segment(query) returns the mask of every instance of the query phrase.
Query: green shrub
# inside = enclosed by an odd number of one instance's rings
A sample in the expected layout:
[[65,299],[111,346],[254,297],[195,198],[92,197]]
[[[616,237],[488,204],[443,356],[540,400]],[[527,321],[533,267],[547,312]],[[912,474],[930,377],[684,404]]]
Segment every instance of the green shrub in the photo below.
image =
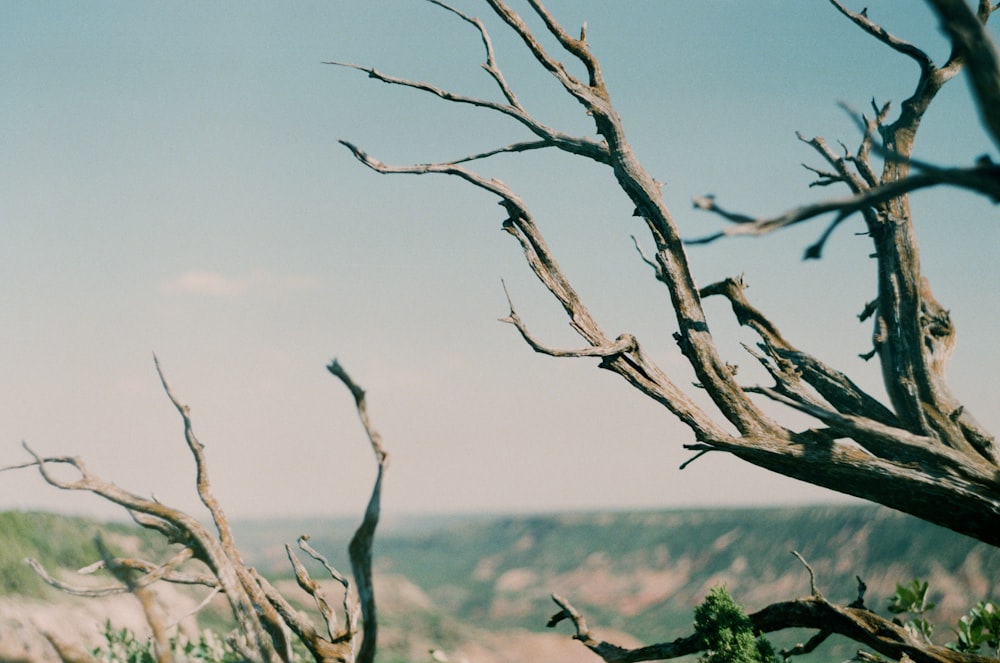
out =
[[[105,623],[104,636],[106,645],[95,648],[92,653],[97,660],[103,663],[156,663],[157,659],[152,639],[139,639],[132,631],[125,629],[114,630],[109,620]],[[173,637],[169,643],[174,660],[181,660],[204,663],[233,663],[242,659],[225,640],[212,631],[205,629],[197,640],[190,640],[183,636]]]
[[772,646],[763,636],[755,633],[752,624],[741,606],[734,601],[723,586],[713,588],[703,603],[695,609],[695,631],[704,639],[707,646],[707,653],[699,658],[700,663],[771,663],[777,660]]

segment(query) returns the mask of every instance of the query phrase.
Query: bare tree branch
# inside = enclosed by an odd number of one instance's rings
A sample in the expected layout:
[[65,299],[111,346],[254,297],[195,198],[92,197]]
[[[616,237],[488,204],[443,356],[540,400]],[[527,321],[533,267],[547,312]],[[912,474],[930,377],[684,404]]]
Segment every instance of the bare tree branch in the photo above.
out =
[[[907,656],[916,663],[991,663],[996,659],[974,654],[961,653],[945,647],[930,645],[914,637],[903,627],[874,613],[861,605],[853,606],[838,606],[830,603],[815,592],[811,597],[772,604],[748,616],[755,629],[766,634],[790,628],[816,629],[818,633],[808,644],[782,652],[787,656],[809,652],[830,634],[841,634],[894,660]],[[573,623],[576,630],[574,637],[607,663],[637,663],[643,661],[668,660],[707,651],[707,643],[697,634],[678,638],[672,641],[628,649],[610,642],[593,639],[583,616],[564,598],[554,595],[553,599],[561,609],[547,622],[550,628],[567,619]]]
[[[66,490],[80,490],[90,492],[121,506],[132,512],[145,514],[159,520],[171,522],[177,530],[182,532],[185,539],[191,541],[198,553],[198,558],[207,565],[217,579],[226,596],[239,628],[248,638],[255,650],[265,655],[254,660],[278,660],[270,641],[258,619],[251,599],[240,582],[233,564],[222,547],[198,520],[185,513],[167,506],[159,502],[135,495],[99,478],[88,469],[81,459],[73,457],[41,457],[24,443],[25,450],[34,457],[39,472],[46,482],[55,487]],[[75,481],[61,479],[50,472],[48,465],[61,464],[72,466],[81,476]]]
[[988,162],[968,168],[937,169],[930,172],[924,172],[867,189],[857,195],[809,204],[789,210],[775,217],[759,218],[727,211],[716,204],[714,196],[709,195],[693,198],[694,208],[712,212],[736,224],[727,227],[722,231],[699,238],[685,240],[690,245],[709,243],[725,237],[744,235],[760,236],[830,213],[836,213],[838,222],[857,212],[872,208],[913,191],[943,185],[950,185],[975,191],[988,196],[995,202],[1000,202],[1000,166]]
[[[882,367],[891,408],[866,393],[842,372],[795,348],[766,317],[729,286],[699,290],[689,267],[680,235],[659,186],[634,155],[605,85],[599,64],[586,42],[585,30],[576,40],[538,0],[528,2],[563,54],[586,68],[586,80],[576,77],[503,0],[488,0],[500,20],[518,36],[533,57],[585,111],[604,140],[602,157],[648,230],[656,250],[639,254],[667,288],[678,325],[674,338],[723,421],[717,423],[644,354],[641,344],[629,333],[612,338],[598,324],[555,259],[525,203],[500,180],[476,173],[454,162],[391,167],[345,141],[344,145],[366,166],[381,173],[453,175],[498,197],[507,214],[502,226],[519,242],[530,269],[562,306],[573,329],[585,340],[584,348],[558,349],[535,338],[513,306],[504,321],[513,325],[532,350],[556,357],[600,357],[600,367],[618,373],[631,385],[666,407],[694,432],[695,442],[684,445],[695,452],[723,451],[781,474],[891,506],[989,542],[1000,543],[1000,493],[995,477],[1000,457],[992,439],[950,393],[943,373],[954,339],[954,327],[921,273],[907,194],[918,189],[943,185],[964,187],[1000,201],[1000,170],[986,159],[966,168],[941,168],[913,159],[913,140],[924,114],[942,86],[960,71],[965,58],[957,51],[939,68],[920,48],[893,35],[862,12],[855,13],[838,4],[838,10],[876,39],[916,62],[920,69],[912,95],[901,104],[898,119],[889,123],[890,104],[872,105],[872,118],[860,116],[862,138],[857,149],[837,151],[821,138],[799,138],[811,146],[829,166],[815,169],[819,185],[845,184],[851,196],[796,208],[774,218],[762,219],[721,209],[710,196],[695,202],[735,224],[717,235],[762,234],[829,213],[835,218],[806,255],[817,258],[834,229],[853,214],[860,214],[874,243],[879,275],[877,305],[872,308],[874,350]],[[700,301],[710,293],[728,296],[738,320],[761,335],[761,352],[749,351],[775,378],[775,388],[737,384],[732,367],[721,358]],[[751,396],[758,394],[812,415],[825,425],[818,430],[793,431],[763,412]],[[540,135],[541,141],[520,143],[467,157],[465,163],[498,153],[536,149],[551,139]],[[551,141],[552,146],[579,155],[580,147]],[[871,162],[873,150],[883,158],[880,174]]]
[[[194,433],[189,407],[180,403],[169,386],[157,361],[156,369],[168,398],[182,417],[187,444],[196,462],[196,486],[201,501],[209,510],[218,533],[214,536],[196,519],[163,503],[132,494],[94,475],[78,457],[43,457],[23,445],[34,461],[0,468],[0,471],[35,467],[49,484],[65,490],[86,490],[124,507],[137,524],[158,532],[181,547],[165,563],[157,564],[138,559],[116,558],[102,551],[102,559],[80,570],[83,574],[108,569],[118,580],[116,584],[94,587],[80,587],[55,579],[34,559],[27,562],[45,582],[65,592],[81,596],[96,597],[132,592],[140,599],[156,635],[158,656],[165,663],[170,655],[166,637],[167,625],[147,590],[156,581],[207,586],[226,595],[238,628],[226,641],[249,662],[274,663],[292,660],[290,632],[295,634],[319,663],[353,663],[355,659],[355,637],[359,634],[357,610],[353,606],[349,581],[332,567],[324,557],[306,543],[307,537],[299,538],[299,548],[323,564],[332,577],[344,586],[344,627],[336,624],[336,615],[321,589],[287,546],[289,557],[300,586],[315,600],[327,627],[327,638],[319,634],[306,614],[299,611],[265,578],[244,563],[233,538],[224,512],[212,493],[204,447]],[[377,623],[372,585],[371,548],[378,519],[382,479],[389,458],[368,416],[364,392],[335,361],[327,368],[352,391],[360,417],[378,464],[378,475],[365,516],[349,547],[364,620],[364,629],[358,662],[372,663],[376,645]],[[62,478],[49,470],[51,465],[70,465],[79,476],[75,479]],[[207,565],[210,574],[185,572],[181,567],[193,558]]]
[[183,420],[185,438],[196,463],[196,485],[199,498],[209,511],[218,533],[221,551],[228,562],[223,571],[233,573],[255,608],[263,613],[262,627],[270,638],[265,640],[264,634],[251,625],[247,634],[258,649],[270,655],[271,640],[277,648],[275,655],[287,660],[291,653],[291,645],[287,636],[287,626],[269,602],[243,562],[241,554],[235,543],[226,515],[212,492],[204,452],[204,447],[196,437],[189,414],[189,407],[180,403],[172,392],[154,354],[154,364],[164,390]]
[[829,0],[834,7],[866,32],[896,51],[909,57],[915,61],[923,72],[928,73],[934,66],[933,62],[925,52],[914,45],[893,35],[883,27],[869,19],[866,12],[857,13],[849,10],[837,0]]
[[360,648],[357,655],[357,663],[372,663],[376,654],[377,638],[377,616],[372,577],[372,549],[375,531],[379,520],[382,482],[389,458],[382,446],[381,437],[371,424],[368,416],[365,391],[351,379],[336,359],[327,366],[331,374],[340,379],[351,392],[354,397],[359,415],[372,447],[377,463],[377,475],[370,499],[362,522],[348,545],[354,577],[360,599],[364,631]]
[[[385,74],[373,68],[347,62],[327,61],[326,64],[355,69],[367,73],[370,77],[392,85],[405,87],[429,93],[447,101],[486,109],[506,115],[520,123],[541,139],[541,142],[520,143],[521,149],[503,148],[460,160],[456,163],[507,151],[518,151],[543,147],[555,147],[603,163],[608,163],[607,145],[582,137],[573,137],[558,131],[538,121],[521,105],[505,78],[498,64],[490,36],[481,20],[470,17],[444,2],[427,0],[433,4],[454,14],[477,29],[485,47],[487,60],[483,68],[497,84],[507,103],[504,104],[452,92],[426,82],[410,80]],[[553,63],[558,69],[561,65]]]

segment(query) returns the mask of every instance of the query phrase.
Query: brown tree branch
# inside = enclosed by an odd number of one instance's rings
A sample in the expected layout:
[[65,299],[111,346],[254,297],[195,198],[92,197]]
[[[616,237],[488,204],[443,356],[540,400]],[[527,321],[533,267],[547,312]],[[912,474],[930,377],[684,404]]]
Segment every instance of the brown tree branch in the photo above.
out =
[[[357,612],[353,607],[348,581],[301,538],[298,545],[321,564],[344,586],[345,627],[336,626],[336,615],[320,589],[288,548],[289,557],[301,587],[315,600],[327,625],[328,638],[321,637],[305,614],[295,609],[267,579],[245,565],[233,538],[224,512],[212,493],[204,448],[195,435],[189,409],[174,396],[157,362],[156,369],[168,398],[182,416],[187,444],[196,462],[196,483],[199,496],[211,514],[218,533],[215,537],[195,519],[185,513],[154,500],[135,495],[95,476],[78,457],[42,457],[24,444],[34,461],[1,468],[0,471],[36,467],[47,483],[62,489],[88,491],[124,507],[137,523],[183,545],[165,564],[102,555],[102,560],[81,570],[82,574],[107,569],[120,580],[114,585],[82,588],[55,579],[33,560],[28,562],[44,581],[66,593],[94,597],[132,591],[143,603],[157,638],[157,651],[164,663],[170,654],[165,637],[165,625],[146,589],[157,581],[205,585],[226,594],[238,628],[227,640],[247,660],[271,663],[292,660],[289,630],[295,633],[318,662],[354,663],[354,638],[359,633]],[[378,464],[378,475],[365,516],[349,547],[362,605],[364,630],[358,662],[371,663],[376,644],[377,622],[372,584],[371,547],[378,518],[382,479],[389,458],[367,414],[364,392],[336,362],[327,368],[351,390]],[[212,575],[183,572],[179,568],[193,557],[206,564]],[[49,470],[51,465],[70,465],[79,476],[74,479],[62,478]]]
[[[832,604],[818,594],[805,598],[772,604],[748,616],[755,629],[766,634],[790,628],[814,629],[819,632],[808,645],[782,652],[788,656],[811,650],[830,634],[840,634],[895,660],[908,656],[915,663],[995,663],[995,659],[979,655],[962,653],[942,646],[930,645],[914,637],[901,626],[863,607],[840,606]],[[607,663],[637,663],[643,661],[668,660],[707,651],[707,644],[696,634],[669,641],[630,649],[605,641],[593,639],[583,616],[564,598],[554,595],[553,599],[561,609],[547,622],[550,628],[567,619],[574,625],[577,634],[573,636]]]
[[[507,82],[498,64],[490,36],[481,20],[469,16],[440,0],[427,0],[433,4],[454,14],[477,29],[486,51],[486,63],[482,66],[496,83],[508,103],[504,104],[452,92],[426,82],[411,80],[382,73],[374,68],[346,62],[328,61],[325,64],[355,69],[367,73],[369,77],[391,84],[430,93],[446,101],[482,108],[506,115],[520,123],[542,140],[539,142],[519,143],[520,149],[503,148],[456,161],[458,163],[506,151],[518,151],[543,147],[555,147],[603,163],[608,163],[608,151],[606,145],[585,137],[574,137],[556,130],[538,121],[523,107]],[[503,11],[501,3],[494,7],[499,12]],[[559,69],[562,65],[553,61],[552,65]]]
[[514,325],[525,341],[535,352],[554,357],[599,357],[604,358],[627,354],[636,350],[637,346],[637,340],[629,334],[621,334],[612,344],[605,346],[592,345],[581,349],[571,350],[557,349],[544,344],[531,334],[517,313],[505,285],[504,288],[510,309],[508,316],[500,319],[498,321]]
[[336,359],[326,366],[330,373],[342,381],[351,392],[355,400],[358,413],[371,445],[377,462],[377,475],[370,499],[361,524],[350,541],[349,552],[355,581],[360,600],[364,631],[357,657],[358,663],[372,663],[376,654],[377,640],[377,615],[372,576],[372,549],[374,537],[380,514],[381,488],[385,471],[388,465],[389,457],[383,448],[380,435],[373,427],[368,417],[365,391],[352,380]]
[[866,12],[857,13],[849,10],[837,0],[830,0],[831,4],[839,11],[866,32],[896,51],[911,58],[920,66],[922,71],[930,71],[935,65],[925,52],[914,45],[893,35],[883,27],[869,19]]
[[[333,579],[340,583],[343,588],[343,598],[342,605],[345,615],[343,628],[338,628],[335,612],[324,599],[328,613],[326,619],[329,634],[333,642],[352,640],[358,632],[357,622],[360,609],[354,603],[351,592],[351,587],[349,579],[334,568],[330,563],[327,558],[307,544],[308,536],[303,535],[298,541],[299,548],[321,563]],[[321,592],[321,588],[317,588],[317,592]],[[317,601],[321,600],[317,596]]]
[[[943,445],[1000,466],[1000,452],[992,438],[952,394],[944,378],[944,369],[954,342],[954,330],[946,310],[937,302],[926,279],[920,274],[919,251],[911,225],[908,192],[938,185],[951,185],[978,191],[1000,202],[1000,168],[985,158],[968,168],[940,168],[912,161],[914,138],[924,113],[943,85],[961,70],[967,56],[958,45],[945,65],[938,69],[921,50],[893,36],[862,13],[854,13],[832,0],[839,10],[877,39],[917,61],[922,70],[913,94],[903,104],[899,118],[891,124],[884,124],[889,105],[877,108],[875,121],[864,120],[862,146],[854,156],[837,156],[820,138],[808,141],[837,171],[824,178],[823,183],[835,180],[847,183],[854,196],[797,207],[776,217],[759,219],[721,209],[710,195],[693,201],[696,207],[713,212],[736,224],[694,243],[704,243],[729,235],[760,235],[831,212],[837,215],[818,242],[806,250],[806,257],[818,257],[832,230],[851,214],[861,211],[874,241],[879,275],[879,303],[876,319],[875,351],[883,368],[884,382],[899,422],[913,432],[930,436]],[[877,128],[884,140],[885,163],[881,177],[876,178],[868,162],[872,135]],[[978,17],[965,7],[965,21],[972,20],[987,41],[982,26],[991,12],[988,3],[981,4]],[[921,172],[910,174],[910,165],[917,165]],[[978,43],[992,53],[992,44]],[[846,168],[849,161],[857,171]]]
[[710,243],[724,237],[743,236],[761,236],[827,214],[835,213],[840,221],[851,215],[882,204],[914,191],[944,185],[950,185],[975,191],[988,196],[995,202],[1000,202],[1000,166],[990,163],[984,163],[966,168],[943,168],[917,174],[867,189],[856,195],[813,203],[794,208],[773,217],[757,218],[744,214],[727,211],[716,203],[714,196],[708,195],[694,198],[692,202],[695,208],[714,213],[735,224],[719,232],[698,238],[685,240],[687,244],[693,245]]
[[[903,104],[899,120],[886,125],[889,106],[874,107],[874,118],[863,118],[862,141],[856,151],[837,153],[821,139],[806,140],[832,167],[816,171],[822,179],[846,183],[852,197],[791,212],[776,225],[787,225],[824,213],[840,214],[812,251],[817,255],[832,228],[850,213],[860,212],[876,245],[880,274],[875,341],[893,406],[890,411],[844,375],[788,344],[763,314],[741,301],[734,306],[763,336],[766,365],[778,384],[772,394],[762,387],[741,387],[716,348],[676,225],[657,184],[634,155],[584,36],[573,38],[537,0],[530,4],[560,48],[588,68],[587,81],[578,78],[542,46],[525,22],[502,0],[489,0],[498,17],[520,38],[536,61],[583,107],[606,142],[607,160],[621,188],[647,226],[656,249],[648,255],[640,254],[667,288],[677,322],[675,338],[698,380],[726,422],[715,423],[624,335],[614,340],[598,325],[554,257],[529,210],[512,190],[497,179],[486,178],[452,162],[390,167],[349,143],[343,143],[368,167],[381,173],[440,174],[453,175],[498,197],[507,214],[502,226],[519,242],[529,267],[564,309],[572,328],[585,340],[586,347],[567,350],[551,347],[534,338],[514,310],[507,319],[535,351],[560,356],[600,356],[600,367],[615,371],[634,387],[666,407],[695,432],[695,451],[720,450],[781,474],[890,506],[990,542],[1000,542],[1000,492],[991,440],[952,398],[943,383],[943,369],[953,331],[946,312],[933,298],[920,273],[915,240],[911,235],[907,191],[953,181],[990,194],[997,192],[997,172],[985,161],[972,168],[938,169],[920,163],[912,176],[912,139],[924,112],[942,85],[957,73],[962,59],[954,58],[938,69],[917,48],[880,29],[862,13],[851,19],[894,49],[916,60],[922,68],[914,93]],[[799,409],[808,407],[827,424],[825,429],[794,432],[763,413],[754,394],[786,398]],[[884,166],[879,176],[870,163],[876,131],[884,140]],[[758,220],[734,215],[741,232]],[[930,463],[948,460],[941,468]]]
[[486,52],[486,62],[482,65],[485,71],[494,79],[508,103],[513,107],[518,108],[522,107],[513,91],[508,84],[497,61],[491,38],[484,24],[479,18],[470,16],[439,0],[427,0],[430,2],[456,15],[476,28],[479,33]]
[[840,413],[863,416],[887,425],[897,426],[898,422],[893,413],[876,399],[865,392],[841,372],[833,369],[814,357],[802,352],[786,341],[777,328],[764,314],[749,303],[744,292],[746,286],[742,279],[729,278],[702,288],[700,292],[702,297],[717,295],[725,297],[730,303],[738,324],[752,328],[762,339],[763,347],[774,362],[780,365],[790,365],[791,370],[772,371],[769,366],[768,369],[783,388],[793,390],[796,382],[802,379],[813,388]]
[[[98,570],[109,568],[109,564],[119,569],[142,572],[141,576],[133,580],[135,587],[145,588],[159,581],[185,585],[198,585],[218,589],[218,582],[214,577],[203,574],[190,574],[176,571],[177,567],[193,557],[193,549],[185,547],[164,564],[156,564],[143,560],[123,558],[102,559],[77,571],[81,575],[88,575]],[[41,580],[60,591],[71,595],[95,598],[125,593],[131,591],[128,585],[123,583],[99,587],[74,585],[60,581],[47,572],[40,563],[31,557],[24,560]]]
[[[132,512],[144,514],[158,520],[171,522],[197,552],[197,558],[206,564],[217,579],[228,601],[239,628],[258,654],[253,660],[276,661],[277,657],[270,640],[257,617],[255,607],[240,581],[231,561],[220,544],[198,520],[183,512],[160,503],[131,493],[103,480],[91,472],[81,459],[73,457],[41,457],[24,443],[23,448],[36,459],[33,464],[47,483],[60,489],[86,491],[95,494]],[[80,474],[77,480],[63,480],[51,473],[48,466],[53,464],[69,465]]]
[[[204,448],[194,432],[189,407],[180,403],[170,388],[160,367],[158,360],[154,354],[154,364],[164,390],[173,405],[181,416],[183,422],[185,439],[196,464],[196,487],[200,499],[210,513],[219,536],[218,540],[222,552],[230,563],[225,566],[225,572],[232,571],[251,602],[262,615],[261,627],[268,633],[268,641],[264,642],[261,632],[261,642],[256,642],[256,635],[252,642],[261,652],[267,652],[272,641],[277,649],[276,655],[287,660],[291,654],[291,644],[288,640],[286,624],[269,602],[242,559],[241,553],[235,543],[227,517],[211,488]],[[249,631],[247,636],[255,634]]]
[[[464,167],[452,164],[428,164],[408,166],[395,166],[383,163],[349,142],[341,140],[343,144],[366,166],[382,174],[442,174],[456,176],[473,185],[497,196],[508,215],[502,227],[519,241],[530,268],[540,281],[560,303],[570,320],[570,326],[594,348],[611,348],[615,344],[593,318],[549,249],[530,212],[519,196],[500,180],[486,178]],[[668,377],[637,350],[634,357],[611,356],[601,366],[620,374],[633,386],[666,407],[693,430],[700,439],[713,439],[727,436],[698,405],[671,382]]]

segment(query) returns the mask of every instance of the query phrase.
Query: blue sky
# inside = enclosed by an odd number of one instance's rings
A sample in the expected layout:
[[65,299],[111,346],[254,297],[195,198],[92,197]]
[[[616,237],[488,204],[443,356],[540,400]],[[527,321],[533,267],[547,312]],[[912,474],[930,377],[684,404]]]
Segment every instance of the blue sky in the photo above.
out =
[[[109,481],[184,507],[194,507],[192,469],[176,414],[160,390],[151,359],[155,351],[176,394],[191,407],[219,496],[234,515],[359,513],[375,469],[348,395],[322,368],[335,355],[369,391],[371,413],[393,457],[386,493],[386,511],[503,511],[813,502],[835,496],[714,455],[678,472],[690,434],[659,408],[588,362],[534,356],[499,318],[506,314],[502,277],[530,328],[554,345],[578,345],[557,307],[532,280],[492,198],[446,178],[383,177],[365,170],[336,141],[349,138],[388,163],[410,163],[457,157],[525,138],[512,122],[374,81],[322,61],[343,60],[493,99],[478,37],[461,22],[424,1],[343,1],[294,4],[17,3],[7,6],[0,30],[0,59],[6,90],[0,99],[0,317],[0,465],[23,461],[22,439],[44,454],[77,454]],[[801,163],[821,164],[793,132],[856,144],[857,130],[837,102],[867,109],[870,99],[900,101],[911,91],[916,67],[860,32],[826,3],[648,2],[563,1],[549,6],[574,31],[583,20],[636,150],[659,180],[686,235],[716,228],[715,220],[690,209],[690,197],[711,192],[730,207],[766,215],[837,191],[811,189]],[[513,186],[530,205],[563,265],[609,333],[634,332],[682,382],[687,374],[670,341],[673,325],[666,295],[636,256],[629,234],[643,232],[608,171],[555,153],[484,161],[480,170]],[[751,298],[795,341],[877,389],[878,370],[856,358],[870,348],[870,329],[854,318],[873,292],[870,246],[856,221],[835,235],[821,263],[799,259],[824,226],[822,220],[778,236],[691,248],[691,260],[700,283],[745,273]],[[955,389],[987,427],[1000,428],[995,402],[1000,355],[991,336],[1000,327],[997,208],[971,195],[945,191],[913,196],[925,271],[960,328],[950,375]],[[918,156],[937,164],[967,164],[990,148],[972,110],[964,80],[952,81],[921,127]],[[587,119],[499,25],[492,26],[498,55],[513,88],[541,120],[569,131],[592,135]],[[110,514],[95,500],[59,493],[25,471],[0,475],[0,508],[39,507]],[[869,0],[869,15],[941,60],[948,50],[924,6]],[[723,306],[709,302],[710,322],[732,359],[755,375],[736,341],[753,339],[736,329]],[[485,5],[461,1],[458,6],[488,19]]]

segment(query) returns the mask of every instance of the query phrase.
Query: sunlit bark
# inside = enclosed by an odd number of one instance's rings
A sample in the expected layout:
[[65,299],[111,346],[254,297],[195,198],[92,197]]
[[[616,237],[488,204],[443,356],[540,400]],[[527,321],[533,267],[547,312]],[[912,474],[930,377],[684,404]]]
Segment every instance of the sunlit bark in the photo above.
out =
[[[584,31],[572,36],[539,1],[528,3],[562,51],[551,54],[524,20],[502,0],[488,0],[487,4],[591,120],[601,140],[564,133],[537,121],[518,100],[514,88],[500,67],[485,23],[438,1],[432,2],[474,26],[486,47],[486,70],[501,92],[504,102],[469,97],[423,82],[388,75],[363,65],[329,62],[363,71],[377,80],[510,117],[528,129],[535,138],[443,162],[401,166],[386,164],[351,142],[341,141],[365,166],[384,174],[448,174],[495,195],[506,212],[502,227],[520,243],[530,269],[559,302],[586,347],[567,350],[554,348],[535,336],[513,305],[506,319],[535,351],[555,356],[601,358],[601,368],[615,372],[643,394],[659,402],[692,430],[695,440],[686,446],[696,452],[722,451],[790,477],[883,504],[996,545],[1000,544],[1000,456],[993,438],[951,392],[944,371],[956,338],[953,324],[922,273],[908,192],[932,186],[952,186],[1000,199],[1000,167],[982,159],[965,168],[939,168],[913,159],[914,143],[921,120],[942,86],[973,62],[982,115],[994,117],[996,57],[983,57],[980,48],[995,50],[982,26],[995,8],[983,1],[975,14],[964,15],[952,2],[937,2],[946,25],[965,25],[951,30],[952,54],[938,67],[922,49],[899,38],[869,18],[866,11],[855,12],[832,0],[838,12],[881,43],[918,63],[920,73],[894,121],[890,121],[891,106],[873,107],[873,117],[857,116],[863,137],[856,152],[836,151],[822,138],[802,138],[828,165],[813,169],[822,185],[844,185],[851,195],[794,209],[770,219],[725,210],[710,196],[695,198],[695,206],[716,214],[732,225],[700,242],[735,234],[764,234],[831,213],[834,220],[805,257],[820,258],[825,240],[848,215],[864,217],[878,263],[877,298],[865,312],[874,324],[872,356],[880,362],[889,403],[882,404],[841,371],[791,345],[763,312],[753,307],[733,279],[699,289],[689,266],[682,237],[656,182],[635,156]],[[516,192],[499,180],[471,169],[491,155],[553,148],[607,166],[647,227],[656,252],[643,257],[667,289],[677,322],[673,336],[715,408],[707,412],[659,368],[633,333],[608,334],[587,308],[546,243],[536,219]],[[701,305],[705,296],[728,297],[738,320],[760,334],[760,351],[752,352],[774,378],[774,385],[740,385],[722,358]],[[801,430],[782,423],[782,416],[764,412],[750,397],[758,393],[818,420],[815,429]],[[559,58],[575,59],[587,72],[585,79],[574,76]]]

